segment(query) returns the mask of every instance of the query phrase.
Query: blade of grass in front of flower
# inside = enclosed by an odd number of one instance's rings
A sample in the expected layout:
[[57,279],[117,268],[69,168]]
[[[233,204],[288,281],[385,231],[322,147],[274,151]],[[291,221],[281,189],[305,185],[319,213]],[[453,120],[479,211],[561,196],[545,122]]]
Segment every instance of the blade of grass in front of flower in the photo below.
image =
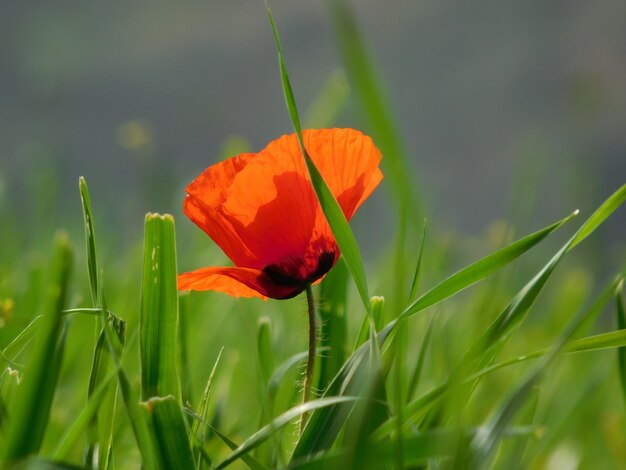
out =
[[153,397],[142,403],[151,418],[151,428],[159,451],[161,468],[172,469],[190,470],[194,469],[194,461],[190,446],[186,425],[178,398],[170,395],[164,397]]
[[6,462],[20,459],[39,451],[47,425],[60,369],[65,338],[62,312],[65,306],[72,256],[71,250],[66,235],[57,235],[55,242],[55,253],[53,258],[40,327],[29,361],[29,369],[22,382],[14,404],[10,409],[9,422],[6,431],[1,460]]
[[[622,297],[623,287],[624,283],[622,279],[616,288],[615,292],[616,310],[617,326],[620,331],[626,333],[626,313]],[[625,402],[626,400],[626,347],[622,347],[617,350],[618,358],[618,368],[621,386]]]
[[178,307],[177,275],[174,220],[172,215],[147,214],[145,221],[143,279],[142,280],[140,329],[141,375],[142,400],[147,400],[152,397],[172,395],[180,402],[181,391],[177,368]]
[[372,130],[374,139],[384,155],[382,162],[384,172],[389,181],[388,186],[394,195],[399,214],[403,210],[403,206],[408,205],[407,213],[414,228],[418,228],[423,214],[423,210],[413,172],[409,163],[409,159],[397,131],[389,105],[377,76],[350,8],[344,0],[330,0],[328,3],[330,12],[343,60],[352,86]]
[[344,70],[339,68],[334,71],[325,82],[322,89],[315,98],[305,114],[303,120],[305,128],[313,128],[318,129],[332,127],[345,106],[348,99],[350,90],[348,81],[346,76]]
[[347,301],[348,271],[344,259],[340,258],[334,269],[329,272],[321,283],[320,294],[321,305],[319,309],[321,332],[320,350],[327,348],[328,353],[319,355],[319,378],[317,386],[317,390],[325,390],[339,370],[344,362],[347,339]]
[[267,12],[276,43],[284,95],[291,120],[306,164],[308,169],[312,184],[322,209],[348,267],[367,312],[371,316],[370,299],[365,270],[360,252],[353,233],[340,206],[312,160],[309,156],[304,145],[301,126],[295,99],[288,75],[282,48],[274,20],[268,6]]
[[[487,424],[484,431],[473,440],[471,447],[477,463],[481,469],[488,467],[494,456],[495,451],[504,431],[515,417],[543,375],[565,349],[567,344],[583,323],[590,317],[597,317],[612,296],[614,288],[605,291],[593,304],[589,309],[583,310],[572,319],[548,354],[544,356],[541,362],[515,389],[504,402]],[[576,234],[572,240],[576,240]]]
[[303,414],[321,408],[335,405],[343,403],[355,402],[360,398],[344,396],[340,397],[324,398],[310,401],[296,406],[285,412],[276,418],[270,423],[259,430],[247,439],[228,457],[215,467],[215,470],[224,468],[244,455],[251,451],[271,437],[271,435]]

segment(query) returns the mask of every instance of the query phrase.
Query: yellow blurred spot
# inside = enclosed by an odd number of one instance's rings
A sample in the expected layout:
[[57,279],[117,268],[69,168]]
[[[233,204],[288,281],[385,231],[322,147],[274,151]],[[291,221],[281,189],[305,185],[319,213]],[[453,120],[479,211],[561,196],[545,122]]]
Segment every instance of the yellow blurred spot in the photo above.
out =
[[7,320],[10,320],[12,316],[14,307],[14,301],[10,297],[0,301],[0,327],[4,326]]
[[117,140],[120,145],[127,150],[143,152],[149,152],[154,150],[156,146],[155,135],[153,128],[148,122],[140,120],[131,120],[120,125],[117,130]]

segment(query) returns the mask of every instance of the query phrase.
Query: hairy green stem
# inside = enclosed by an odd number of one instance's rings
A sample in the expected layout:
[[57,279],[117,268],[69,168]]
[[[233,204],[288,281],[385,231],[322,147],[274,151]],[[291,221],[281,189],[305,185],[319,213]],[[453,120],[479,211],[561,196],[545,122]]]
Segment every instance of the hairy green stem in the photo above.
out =
[[[309,332],[309,345],[303,394],[303,403],[308,402],[310,398],[314,371],[316,352],[316,324],[314,299],[311,284],[307,284],[306,289],[308,308]],[[301,418],[300,425],[300,433],[302,433],[308,419],[308,413],[304,413]]]

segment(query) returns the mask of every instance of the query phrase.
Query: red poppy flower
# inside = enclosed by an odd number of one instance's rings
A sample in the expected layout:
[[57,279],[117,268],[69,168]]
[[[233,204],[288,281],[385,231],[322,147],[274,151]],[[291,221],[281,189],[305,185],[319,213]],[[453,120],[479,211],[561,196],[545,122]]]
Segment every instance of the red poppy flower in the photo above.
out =
[[[196,224],[207,233],[234,263],[235,267],[209,267],[178,275],[179,290],[217,290],[233,296],[284,299],[291,298],[303,291],[308,283],[318,282],[334,265],[341,254],[314,192],[295,133],[275,140],[257,154],[241,154],[209,167],[186,187],[187,196],[184,201],[184,213]],[[338,202],[348,220],[382,180],[382,174],[378,167],[381,156],[370,137],[352,129],[303,130],[304,145]]]

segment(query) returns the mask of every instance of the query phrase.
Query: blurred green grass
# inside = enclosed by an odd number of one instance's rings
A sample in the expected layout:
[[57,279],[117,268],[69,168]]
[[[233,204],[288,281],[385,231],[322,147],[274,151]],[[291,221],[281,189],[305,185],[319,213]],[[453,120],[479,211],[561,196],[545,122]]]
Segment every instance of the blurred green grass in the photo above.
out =
[[[284,377],[267,413],[267,358],[261,363],[258,342],[262,328],[265,350],[270,349],[274,368],[307,348],[306,305],[303,297],[287,301],[237,300],[211,292],[185,295],[180,326],[188,362],[182,401],[197,405],[221,350],[223,355],[216,369],[206,413],[210,423],[238,444],[254,433],[269,416],[275,417],[298,403],[300,372],[293,367]],[[566,461],[574,461],[582,468],[625,468],[626,417],[615,349],[559,357],[537,388],[533,406],[523,410],[519,424],[536,424],[525,447],[505,444],[496,458],[496,466],[522,462],[526,468],[559,468]],[[5,192],[0,199],[0,346],[7,346],[43,308],[52,251],[52,227],[68,227],[75,260],[67,308],[86,307],[91,299],[77,190],[75,212],[55,207],[55,194],[67,188],[58,188],[58,169],[52,164],[35,177],[31,189],[20,195]],[[405,322],[404,362],[396,372],[399,382],[386,381],[387,398],[397,407],[397,387],[404,388],[416,365],[428,324],[433,328],[418,386],[408,399],[414,398],[445,382],[465,354],[524,284],[535,274],[566,239],[561,230],[524,257],[479,284]],[[501,360],[554,345],[576,311],[588,304],[624,265],[623,257],[600,262],[592,258],[602,240],[600,232],[583,245],[583,250],[565,258],[519,330],[497,355]],[[422,262],[419,295],[461,267],[540,227],[532,218],[534,198],[532,181],[524,180],[506,196],[512,200],[509,220],[497,220],[479,236],[468,240],[448,230],[430,214]],[[101,211],[106,202],[107,188],[92,187],[92,200],[107,308],[126,321],[128,333],[137,332],[140,324],[140,297],[144,249],[140,235],[144,220],[133,220],[122,232],[137,234],[132,240],[120,240],[119,227],[108,224]],[[390,246],[376,246],[366,264],[370,293],[385,296],[384,325],[395,318],[406,303],[421,242],[421,214],[409,213],[416,222],[408,222],[405,206],[413,206],[397,195],[393,201],[398,237]],[[49,456],[84,405],[95,341],[93,316],[77,315],[68,318],[65,351],[51,414],[40,455]],[[534,369],[531,361],[491,373],[481,382],[453,423],[465,427],[485,423],[506,395]],[[178,223],[178,267],[224,264],[224,256],[200,230]],[[113,435],[114,468],[137,467],[140,456],[124,408],[118,403]],[[296,422],[253,454],[278,466],[285,465],[296,438]],[[365,318],[357,291],[350,286],[345,314],[344,355],[349,356]],[[129,341],[123,366],[135,388],[140,384],[139,341]],[[603,316],[585,331],[584,336],[615,329],[612,303]],[[219,462],[230,453],[218,436],[210,433],[205,451]],[[18,392],[16,375],[4,373],[0,389],[3,399],[14,399]],[[332,87],[318,98],[332,102],[346,92],[342,86]],[[225,156],[245,149],[246,144],[239,140],[224,142]],[[33,357],[29,347],[11,368],[21,370]],[[68,461],[82,462],[82,443],[74,447]],[[161,197],[179,199],[170,183]],[[397,177],[390,192],[405,195]],[[18,210],[18,198],[26,198],[29,211]],[[333,112],[316,119],[333,121]],[[610,194],[597,194],[598,203]],[[319,301],[322,311],[326,305],[323,296]]]

